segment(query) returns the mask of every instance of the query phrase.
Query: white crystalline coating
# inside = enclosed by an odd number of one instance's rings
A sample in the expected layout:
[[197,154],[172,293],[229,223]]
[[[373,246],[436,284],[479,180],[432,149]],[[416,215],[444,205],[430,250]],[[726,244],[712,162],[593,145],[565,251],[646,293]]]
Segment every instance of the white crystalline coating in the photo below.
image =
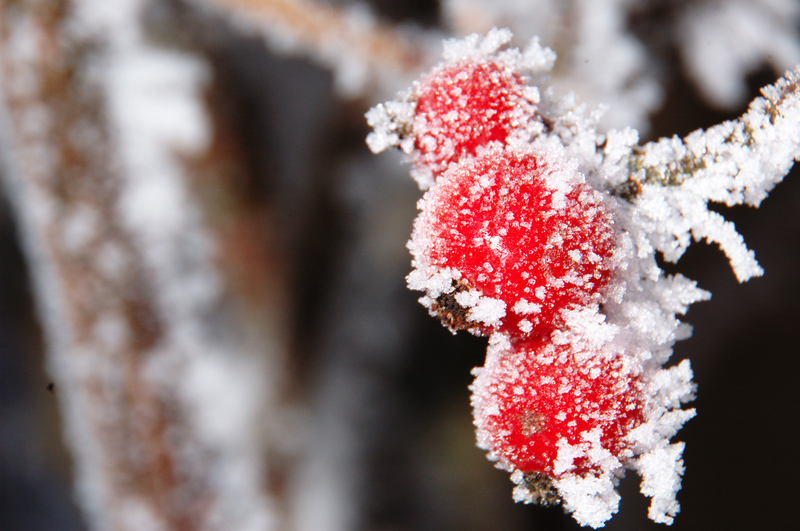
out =
[[375,129],[367,137],[367,145],[373,153],[377,154],[391,147],[399,147],[404,153],[409,154],[413,149],[413,137],[404,135],[401,130],[401,124],[412,124],[416,105],[405,96],[401,96],[396,100],[377,105],[366,113],[367,124]]
[[[480,291],[474,289],[455,294],[454,298],[459,305],[468,310],[467,314],[467,318],[472,321],[482,323],[488,326],[498,326],[503,318],[506,314],[506,306],[503,301],[482,295]],[[433,276],[434,283],[438,278],[442,275]],[[433,284],[433,290],[439,289],[437,285]],[[429,297],[432,297],[430,287],[428,287]],[[430,282],[425,286],[431,286]],[[450,290],[454,289],[450,286]]]
[[435,298],[444,293],[450,293],[454,290],[453,285],[453,281],[461,278],[460,272],[447,268],[442,269],[428,268],[416,268],[408,275],[407,280],[409,289],[420,291],[425,291],[429,297]]
[[467,314],[467,316],[470,320],[483,323],[489,326],[498,326],[506,313],[506,306],[504,302],[490,297],[480,297]]
[[454,296],[455,300],[464,308],[471,308],[477,305],[481,298],[480,292],[476,290],[472,290],[467,292],[460,292]]
[[586,456],[586,449],[584,445],[572,445],[564,438],[563,438],[557,442],[558,453],[554,464],[553,471],[556,476],[559,476],[574,469],[575,467],[574,463],[576,459]]
[[649,382],[648,394],[650,398],[650,410],[647,421],[629,433],[628,438],[634,445],[634,450],[638,453],[643,453],[651,449],[660,447],[678,431],[686,421],[694,417],[696,413],[694,409],[685,410],[679,409],[683,403],[693,400],[696,386],[692,381],[692,371],[688,360],[684,360],[677,365],[668,369],[659,369],[651,378]]
[[553,68],[556,58],[555,52],[549,48],[541,45],[538,37],[534,36],[526,47],[523,52],[523,62],[528,68],[532,74],[542,74],[548,72]]
[[488,55],[496,52],[511,42],[513,36],[510,30],[493,28],[484,38],[477,34],[472,34],[462,39],[449,39],[444,41],[443,52],[443,57],[446,62],[453,62],[465,59],[469,59],[480,60]]
[[522,52],[515,48],[504,49],[510,44],[513,37],[512,32],[506,28],[500,29],[494,28],[484,37],[474,33],[462,39],[448,39],[444,41],[443,60],[447,63],[456,62],[469,59],[480,62],[490,56],[494,56],[501,62],[522,74],[531,76],[544,74],[552,69],[557,55],[549,48],[542,46],[537,38],[532,39],[527,48]]
[[692,380],[693,374],[691,369],[689,360],[683,360],[676,366],[666,369],[661,369],[655,374],[651,380],[651,395],[658,398],[653,401],[661,407],[670,408],[679,407],[680,404],[688,402],[694,399],[694,394],[696,387]]
[[532,331],[533,327],[532,323],[526,319],[522,319],[518,324],[519,329],[525,333],[528,333]]
[[[565,510],[572,513],[577,522],[583,526],[600,527],[618,510],[620,497],[614,489],[617,481],[617,475],[622,469],[622,463],[608,450],[602,447],[600,430],[596,429],[582,435],[585,442],[577,445],[570,445],[564,438],[558,442],[558,453],[554,468],[556,479],[554,483],[562,497]],[[574,460],[584,458],[599,467],[599,472],[581,475],[572,473]]]
[[522,298],[512,307],[513,311],[519,314],[535,314],[541,311],[541,305],[527,301],[526,299]]
[[[436,315],[435,311],[432,309],[436,298],[443,294],[448,294],[454,291],[454,281],[460,279],[461,275],[458,271],[447,268],[439,269],[433,267],[421,268],[416,268],[408,275],[407,280],[409,289],[423,291],[427,294],[420,299],[421,303],[431,310],[431,315]],[[455,301],[468,311],[466,315],[469,320],[489,326],[497,326],[506,314],[506,305],[503,301],[483,295],[480,291],[474,289],[454,294]]]
[[580,525],[596,528],[602,527],[618,510],[620,497],[615,488],[615,482],[609,475],[593,476],[581,476],[567,473],[560,477],[554,483],[562,497],[564,509],[571,514]]
[[565,323],[565,329],[553,332],[552,339],[555,344],[563,344],[580,342],[588,344],[592,348],[597,349],[607,344],[619,333],[620,329],[618,325],[606,323],[607,317],[600,313],[598,306],[582,307],[564,310],[561,313]]
[[[559,442],[553,481],[566,507],[581,524],[599,528],[618,509],[619,497],[613,489],[627,467],[636,470],[642,478],[641,491],[652,499],[649,517],[657,522],[669,524],[680,509],[676,497],[683,473],[682,444],[669,441],[696,412],[681,406],[694,398],[695,388],[688,359],[665,370],[674,342],[690,336],[691,328],[678,319],[692,303],[710,299],[710,294],[682,275],[667,276],[656,263],[656,252],[669,261],[676,261],[694,239],[718,243],[740,282],[763,273],[732,223],[708,207],[708,202],[757,206],[800,156],[800,67],[764,90],[741,118],[681,138],[673,137],[638,146],[639,134],[631,127],[599,133],[600,112],[581,103],[574,94],[560,95],[541,76],[551,65],[536,42],[529,53],[506,48],[511,38],[508,31],[496,30],[483,39],[475,35],[446,43],[446,61],[485,57],[489,53],[510,63],[514,71],[537,70],[525,79],[539,83],[535,114],[520,121],[519,130],[511,132],[505,146],[488,145],[478,155],[496,152],[535,153],[556,169],[547,175],[548,188],[552,188],[554,211],[567,205],[562,199],[571,179],[586,179],[614,220],[613,278],[598,301],[561,310],[562,323],[547,339],[554,345],[571,346],[578,352],[593,352],[597,359],[621,359],[623,373],[638,378],[643,385],[641,421],[624,436],[629,446],[618,456],[603,447],[598,432],[582,433],[582,443]],[[491,336],[485,367],[475,370],[476,380],[471,388],[478,444],[498,466],[512,472],[515,501],[536,502],[523,474],[492,448],[486,420],[501,412],[488,377],[497,369],[499,351],[510,350],[513,337],[497,332]],[[410,245],[415,268],[408,278],[409,287],[428,292],[422,301],[431,309],[434,297],[452,292],[459,272],[430,270],[424,253],[434,237],[416,228]],[[523,332],[529,331],[549,288],[596,282],[596,278],[565,275],[530,287],[510,300],[508,311],[523,318],[517,326]],[[480,294],[469,290],[456,296],[456,300],[472,312],[486,299],[487,313],[474,313],[488,322],[498,314],[487,310],[497,294]],[[516,256],[499,232],[474,238],[473,245]],[[588,248],[567,253],[574,263],[595,263],[600,258]],[[559,234],[551,234],[543,245],[558,248],[566,242]],[[480,194],[488,188],[479,175],[468,194]],[[575,473],[575,459],[590,463],[591,472]],[[480,274],[501,286],[497,271],[488,268]],[[592,381],[603,373],[602,363],[586,374]],[[503,214],[510,224],[519,224],[520,217],[512,211]],[[559,394],[572,392],[568,382],[560,383]],[[388,131],[379,145],[396,142]],[[376,122],[389,111],[372,110]],[[422,212],[431,207],[423,198],[418,205]],[[513,388],[507,394],[513,398],[521,395]],[[538,385],[553,385],[542,378]],[[436,187],[431,175],[427,185]]]
[[658,523],[672,524],[674,516],[680,511],[680,507],[675,497],[681,486],[681,478],[685,469],[681,458],[685,443],[676,443],[657,447],[638,458],[634,466],[642,478],[641,492],[652,499],[648,514],[649,518]]

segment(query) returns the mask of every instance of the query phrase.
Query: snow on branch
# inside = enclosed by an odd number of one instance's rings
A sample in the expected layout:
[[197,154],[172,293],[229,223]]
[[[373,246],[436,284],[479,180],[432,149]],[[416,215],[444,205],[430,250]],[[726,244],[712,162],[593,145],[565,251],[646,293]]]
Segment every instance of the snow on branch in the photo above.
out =
[[314,0],[191,0],[199,4],[207,4],[220,10],[240,27],[263,35],[269,45],[278,52],[308,55],[325,66],[333,69],[335,83],[340,93],[348,97],[355,97],[374,92],[391,94],[400,86],[416,76],[418,72],[430,64],[431,37],[420,30],[414,32],[382,24],[375,19],[366,5],[358,3],[343,8]]
[[695,240],[704,239],[718,244],[728,257],[739,281],[744,281],[763,272],[735,228],[719,214],[706,209],[707,202],[723,203],[728,206],[743,204],[758,206],[776,184],[780,182],[800,155],[800,92],[798,88],[799,69],[789,72],[775,84],[762,89],[763,96],[753,101],[744,115],[737,120],[726,122],[705,131],[698,130],[681,139],[675,137],[652,142],[634,149],[628,160],[631,183],[641,190],[636,192],[636,200],[643,223],[648,226],[649,237],[667,260],[676,261],[688,246],[690,234]]

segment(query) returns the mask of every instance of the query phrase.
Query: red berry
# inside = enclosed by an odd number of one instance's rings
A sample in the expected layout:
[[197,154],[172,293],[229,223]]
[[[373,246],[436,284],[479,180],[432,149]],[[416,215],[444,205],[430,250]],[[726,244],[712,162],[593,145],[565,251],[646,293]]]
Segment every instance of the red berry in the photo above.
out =
[[[571,345],[556,345],[546,340],[523,340],[504,349],[490,351],[485,367],[481,369],[472,387],[473,395],[472,401],[480,446],[490,451],[507,469],[558,477],[554,470],[559,451],[559,440],[575,445],[591,446],[586,439],[599,439],[600,445],[623,464],[632,454],[624,437],[634,428],[643,422],[643,384],[637,376],[629,373],[622,355],[576,349]],[[572,473],[599,472],[600,465],[593,463],[584,455],[574,460]]]
[[467,59],[440,67],[421,80],[416,89],[416,113],[413,127],[416,151],[413,158],[417,166],[427,168],[437,177],[453,162],[457,162],[465,155],[475,155],[477,149],[493,141],[505,143],[510,132],[534,114],[537,92],[525,84],[519,76],[508,68],[490,60],[478,62]]
[[[409,246],[417,269],[409,278],[411,288],[427,290],[429,307],[453,330],[466,329],[478,334],[490,334],[497,329],[514,337],[544,335],[561,326],[560,310],[577,305],[583,306],[601,301],[603,289],[611,278],[614,243],[613,221],[603,202],[602,195],[586,184],[578,172],[539,154],[492,150],[451,169],[424,196]],[[434,286],[420,277],[432,278],[439,273],[453,277],[452,286]]]

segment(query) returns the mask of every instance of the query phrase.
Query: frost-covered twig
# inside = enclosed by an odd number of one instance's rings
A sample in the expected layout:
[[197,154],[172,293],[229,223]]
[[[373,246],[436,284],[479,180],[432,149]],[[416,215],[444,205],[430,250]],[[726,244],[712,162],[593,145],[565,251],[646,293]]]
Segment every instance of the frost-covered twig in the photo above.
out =
[[[783,178],[800,155],[800,95],[798,89],[799,70],[793,70],[772,86],[762,89],[763,97],[752,102],[746,114],[737,120],[723,123],[706,131],[698,130],[683,138],[664,139],[634,149],[628,160],[631,181],[638,190],[634,192],[642,225],[648,227],[648,237],[667,260],[676,261],[688,246],[690,237],[719,244],[728,257],[739,281],[760,275],[762,271],[734,227],[719,214],[705,208],[708,202],[722,203],[728,206],[743,204],[758,206],[772,188]],[[615,158],[621,155],[609,145],[605,148],[608,156]]]
[[6,191],[18,217],[49,349],[49,367],[62,401],[68,443],[75,457],[79,497],[93,529],[268,529],[277,522],[274,502],[266,491],[267,468],[264,461],[269,433],[262,421],[270,417],[283,347],[275,330],[241,317],[248,314],[218,261],[215,235],[209,231],[190,184],[194,158],[212,159],[216,138],[203,97],[209,65],[199,56],[150,44],[141,25],[143,0],[116,2],[111,10],[101,2],[77,0],[62,6],[40,2],[0,4],[3,174]]
[[270,46],[279,52],[307,55],[334,71],[336,87],[344,96],[355,97],[374,92],[382,94],[395,92],[396,87],[406,83],[430,63],[431,37],[420,30],[413,32],[379,23],[364,4],[355,4],[344,8],[313,0],[192,0],[198,3],[213,5],[232,16],[235,23],[244,29],[262,34]]

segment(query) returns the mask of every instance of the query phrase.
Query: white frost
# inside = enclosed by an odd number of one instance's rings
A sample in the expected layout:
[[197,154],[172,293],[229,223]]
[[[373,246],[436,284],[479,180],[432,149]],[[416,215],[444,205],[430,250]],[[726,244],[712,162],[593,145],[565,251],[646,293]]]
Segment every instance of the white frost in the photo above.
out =
[[620,496],[615,490],[615,482],[609,475],[593,476],[595,475],[582,476],[567,473],[556,480],[555,485],[562,497],[565,510],[571,513],[577,522],[581,525],[596,528],[604,526],[605,522],[609,519],[618,511]]
[[675,497],[681,486],[681,477],[684,471],[683,462],[681,458],[685,443],[676,443],[655,448],[638,458],[634,466],[642,477],[641,492],[652,499],[648,514],[649,518],[658,523],[672,524],[673,518],[679,511],[680,507]]

